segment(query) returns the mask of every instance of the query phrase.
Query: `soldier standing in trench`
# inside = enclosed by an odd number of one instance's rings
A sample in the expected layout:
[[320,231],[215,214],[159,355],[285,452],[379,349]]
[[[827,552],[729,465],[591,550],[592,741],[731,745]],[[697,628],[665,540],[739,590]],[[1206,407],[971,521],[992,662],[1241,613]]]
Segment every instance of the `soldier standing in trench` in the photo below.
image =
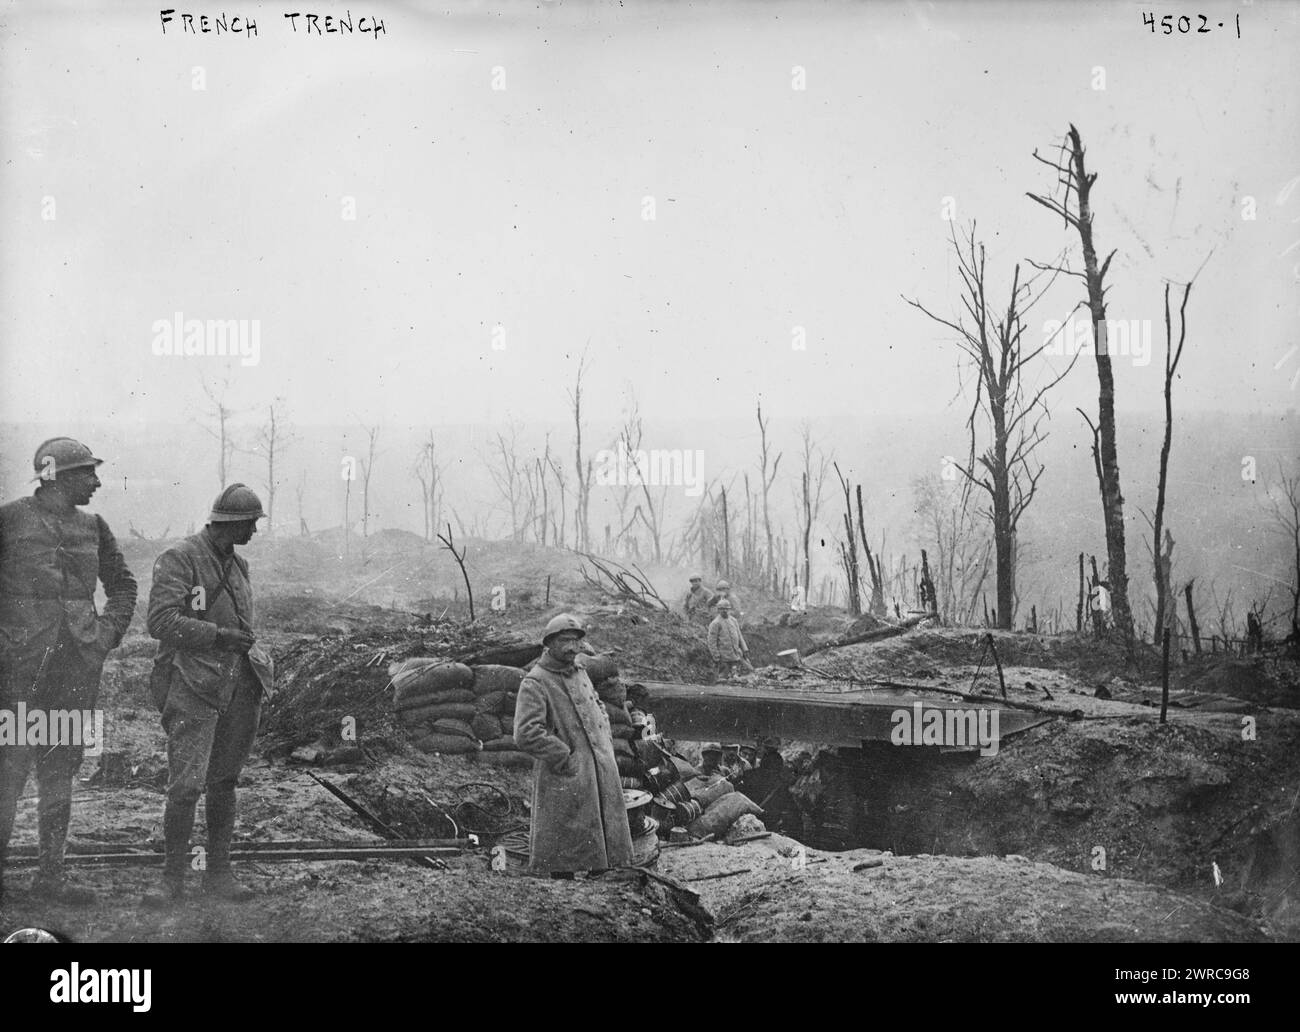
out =
[[[47,440],[35,451],[34,466],[39,484],[33,495],[0,507],[0,708],[13,712],[20,701],[30,709],[93,711],[106,655],[120,643],[134,612],[138,588],[103,517],[80,511],[101,485],[95,468],[102,463],[85,445],[66,436]],[[33,765],[38,785],[39,868],[32,892],[43,898],[73,906],[94,902],[93,892],[69,883],[64,872],[64,852],[71,811],[72,782],[82,762],[84,743],[0,744],[0,898],[3,902],[3,870],[18,803]],[[94,597],[97,579],[103,584],[108,600],[103,616],[96,612]]]
[[207,831],[206,867],[202,886],[203,894],[235,902],[250,900],[252,891],[235,880],[229,859],[236,814],[236,784],[258,730],[263,696],[273,692],[273,673],[270,658],[253,635],[253,598],[246,561],[235,553],[235,546],[246,545],[256,532],[256,520],[264,516],[258,496],[243,484],[231,484],[215,499],[206,528],[161,555],[155,565],[148,612],[148,630],[160,643],[150,687],[168,737],[168,780],[163,823],[166,854],[161,886],[142,901],[151,908],[168,907],[183,901],[185,875],[190,863],[189,847],[199,795],[204,793]]
[[530,835],[530,870],[570,879],[576,871],[598,871],[630,864],[632,857],[631,835],[614,753],[609,719],[584,669],[574,664],[586,632],[577,618],[564,613],[549,621],[543,636],[544,653],[519,685],[513,735],[520,750],[535,758]]

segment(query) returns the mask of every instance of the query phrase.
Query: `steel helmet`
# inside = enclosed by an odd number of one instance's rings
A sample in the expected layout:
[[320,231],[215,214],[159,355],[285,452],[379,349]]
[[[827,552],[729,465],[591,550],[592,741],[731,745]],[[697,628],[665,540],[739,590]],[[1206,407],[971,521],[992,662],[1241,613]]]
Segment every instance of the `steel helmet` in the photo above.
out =
[[689,579],[690,582],[701,581],[702,579],[701,575],[697,573],[690,576]]
[[208,523],[237,522],[257,519],[265,516],[259,497],[252,490],[242,483],[235,483],[226,487],[217,497],[213,503]]
[[730,611],[732,608],[732,604],[729,599],[723,597],[717,604],[716,609]]
[[39,480],[68,470],[98,466],[104,461],[94,456],[86,445],[70,437],[55,437],[45,441],[36,450],[33,462],[33,466]]
[[707,742],[702,744],[701,749],[701,755],[712,752],[722,754],[722,745],[716,742]]
[[724,580],[718,580],[716,587],[718,590],[729,589],[730,585],[728,581]]
[[542,638],[542,644],[547,645],[552,637],[559,633],[566,631],[575,631],[581,636],[585,636],[585,630],[578,618],[570,614],[564,613],[553,617],[545,627]]

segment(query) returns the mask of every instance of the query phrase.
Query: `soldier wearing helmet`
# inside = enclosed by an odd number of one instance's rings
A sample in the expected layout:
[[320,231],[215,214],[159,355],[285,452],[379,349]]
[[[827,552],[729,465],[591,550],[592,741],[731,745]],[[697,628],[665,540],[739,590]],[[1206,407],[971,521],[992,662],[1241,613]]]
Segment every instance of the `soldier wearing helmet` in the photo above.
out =
[[707,643],[710,655],[718,668],[719,675],[723,678],[729,678],[739,672],[752,672],[753,668],[748,659],[748,647],[738,621],[734,616],[731,600],[722,597],[717,604],[717,614],[709,626],[707,634]]
[[[138,588],[103,517],[81,511],[101,485],[95,469],[102,462],[82,443],[66,436],[47,440],[36,451],[33,464],[38,486],[32,495],[0,507],[0,709],[12,712],[23,702],[29,713],[94,710],[105,656],[120,643],[133,614]],[[38,785],[39,871],[32,890],[39,896],[76,906],[94,902],[93,892],[70,884],[64,874],[64,849],[71,811],[72,782],[81,764],[85,742],[0,743],[0,880],[15,819],[17,803],[34,766]],[[97,580],[102,583],[108,599],[102,616],[93,603]]]
[[689,580],[690,586],[683,601],[683,609],[688,619],[694,622],[701,622],[707,624],[710,605],[713,595],[711,591],[702,584],[702,577],[698,574],[693,574]]
[[627,865],[632,859],[631,837],[612,740],[610,721],[585,670],[576,664],[585,631],[578,618],[563,613],[550,620],[541,638],[545,651],[521,683],[516,702],[514,737],[519,749],[535,758],[530,831],[530,870],[570,878],[574,872],[600,870]]
[[710,608],[715,610],[723,600],[728,600],[737,620],[743,615],[740,610],[740,599],[726,579],[717,581],[716,589],[709,602]]
[[204,793],[207,831],[206,867],[202,886],[204,894],[241,903],[253,894],[234,879],[229,854],[236,816],[235,787],[258,730],[263,698],[273,694],[273,674],[270,657],[255,637],[253,597],[246,561],[234,551],[251,540],[264,513],[258,496],[243,484],[231,484],[216,497],[205,528],[162,554],[155,563],[148,610],[148,631],[160,643],[150,686],[168,736],[168,778],[163,824],[166,858],[160,891],[145,896],[144,904],[162,908],[182,901],[197,800]]

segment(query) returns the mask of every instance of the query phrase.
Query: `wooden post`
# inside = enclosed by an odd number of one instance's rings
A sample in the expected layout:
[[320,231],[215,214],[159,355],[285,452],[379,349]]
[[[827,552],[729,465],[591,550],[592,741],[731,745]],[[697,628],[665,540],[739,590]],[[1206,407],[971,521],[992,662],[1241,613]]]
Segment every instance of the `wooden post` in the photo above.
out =
[[1199,656],[1202,652],[1199,628],[1194,609],[1193,600],[1193,581],[1189,581],[1185,587],[1185,596],[1190,628],[1192,634],[1195,654]]
[[1169,692],[1169,668],[1170,634],[1167,627],[1163,631],[1162,658],[1162,695],[1160,723],[1166,723]]
[[551,582],[551,575],[548,574],[546,582],[545,600],[545,604],[549,606]]
[[1076,633],[1082,633],[1085,599],[1086,601],[1084,571],[1084,553],[1080,551],[1078,559],[1078,600],[1076,612]]
[[987,633],[986,636],[987,645],[992,655],[997,670],[1002,698],[1007,698],[1002,666],[996,648],[992,633]]
[[1031,625],[1032,633],[1037,634],[1038,632],[1038,623],[1036,611],[1036,605],[1031,605]]

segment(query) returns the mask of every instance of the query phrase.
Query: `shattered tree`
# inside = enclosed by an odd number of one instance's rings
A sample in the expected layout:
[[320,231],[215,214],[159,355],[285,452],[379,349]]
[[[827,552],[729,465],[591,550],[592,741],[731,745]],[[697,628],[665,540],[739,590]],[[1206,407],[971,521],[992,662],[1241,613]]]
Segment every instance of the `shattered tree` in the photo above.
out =
[[[1114,377],[1107,345],[1105,286],[1104,280],[1115,250],[1099,266],[1093,236],[1093,217],[1090,194],[1098,174],[1086,172],[1084,147],[1077,129],[1072,123],[1060,149],[1066,164],[1046,159],[1034,152],[1034,158],[1058,172],[1058,185],[1065,187],[1063,200],[1029,193],[1029,197],[1059,216],[1079,233],[1086,270],[1082,273],[1060,270],[1085,280],[1095,343],[1094,349],[1099,383],[1098,421],[1095,432],[1098,473],[1108,555],[1108,576],[1114,625],[1120,632],[1131,652],[1134,626],[1129,600],[1123,513],[1123,501],[1117,455],[1114,404]],[[1071,194],[1076,199],[1071,209]]]

